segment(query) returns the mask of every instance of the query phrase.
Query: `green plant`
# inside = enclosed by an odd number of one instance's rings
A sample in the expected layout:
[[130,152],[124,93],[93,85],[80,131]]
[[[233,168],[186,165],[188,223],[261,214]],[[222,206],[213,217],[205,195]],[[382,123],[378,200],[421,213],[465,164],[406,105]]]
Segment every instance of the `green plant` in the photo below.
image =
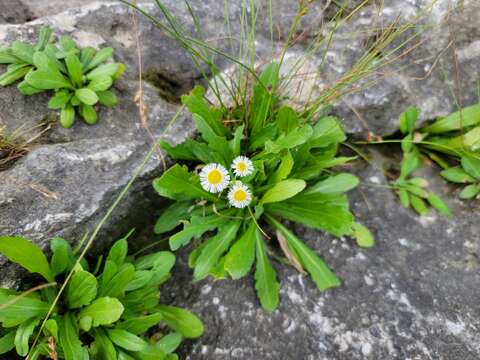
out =
[[0,48],[0,64],[8,64],[7,71],[0,76],[0,86],[7,86],[17,81],[22,80],[18,85],[19,91],[25,95],[31,95],[47,91],[55,91],[48,104],[49,109],[60,109],[60,123],[67,128],[73,126],[77,111],[87,124],[95,124],[97,120],[97,113],[94,107],[97,103],[110,107],[116,105],[118,101],[115,95],[110,89],[114,81],[120,77],[126,69],[122,63],[105,63],[113,56],[113,48],[103,48],[97,52],[93,47],[78,48],[73,39],[67,36],[61,36],[56,44],[52,43],[52,30],[47,27],[43,27],[40,32],[39,39],[35,46],[24,42],[16,41],[9,48]]
[[444,169],[441,173],[442,177],[451,182],[462,184],[467,184],[459,194],[460,199],[470,199],[476,197],[480,192],[480,158],[468,155],[464,155],[460,161],[460,165]]
[[418,117],[418,110],[414,107],[409,107],[400,117],[400,130],[405,136],[401,142],[403,153],[403,157],[400,167],[400,174],[397,180],[393,181],[391,184],[395,190],[399,197],[401,204],[406,208],[412,207],[419,215],[425,215],[428,211],[427,203],[439,212],[445,215],[451,215],[451,211],[442,199],[437,195],[427,189],[428,183],[424,178],[418,177],[412,177],[412,173],[421,166],[421,153],[416,142],[415,127]]
[[[340,286],[340,281],[321,259],[294,234],[281,220],[287,220],[325,231],[336,236],[355,235],[360,246],[373,246],[373,237],[365,227],[355,222],[344,193],[357,186],[359,179],[348,173],[335,174],[331,169],[335,166],[345,164],[354,157],[336,157],[338,147],[346,138],[339,120],[333,117],[322,117],[313,125],[291,108],[280,103],[275,91],[279,85],[279,63],[268,64],[259,77],[260,81],[254,85],[251,106],[247,113],[233,111],[233,116],[206,104],[202,87],[197,87],[187,96],[182,97],[183,103],[187,106],[200,133],[200,139],[189,139],[175,147],[162,140],[160,145],[172,158],[189,162],[195,170],[190,172],[187,167],[176,164],[154,181],[154,188],[162,196],[176,201],[161,214],[154,231],[159,234],[173,231],[182,223],[184,228],[169,237],[171,250],[177,250],[195,239],[203,239],[190,254],[189,265],[193,268],[195,281],[211,275],[217,278],[240,278],[248,274],[255,261],[256,265],[255,278],[257,292],[262,305],[267,310],[272,311],[277,307],[279,299],[279,284],[269,259],[266,240],[274,233],[283,252],[290,263],[302,272],[308,272],[320,290]],[[205,240],[207,234],[214,235]]]
[[[79,360],[92,359],[104,360],[109,359],[161,359],[171,360],[179,358],[174,352],[184,338],[196,338],[203,333],[203,325],[195,315],[183,309],[159,303],[159,286],[169,279],[176,258],[172,253],[163,251],[139,257],[129,256],[127,241],[129,234],[112,246],[105,260],[100,257],[92,269],[84,259],[77,263],[77,254],[71,248],[68,242],[60,238],[52,239],[50,245],[52,253],[50,261],[35,244],[19,236],[0,236],[0,253],[29,271],[41,275],[47,282],[22,293],[0,288],[0,355],[14,349],[20,355],[32,360],[47,357],[53,359]],[[65,279],[71,270],[72,275],[65,290],[57,300],[59,288],[57,281]],[[53,312],[44,327],[39,326],[53,304]],[[152,331],[160,323],[174,331],[170,332],[164,329]],[[38,335],[32,347],[32,336],[37,330]]]

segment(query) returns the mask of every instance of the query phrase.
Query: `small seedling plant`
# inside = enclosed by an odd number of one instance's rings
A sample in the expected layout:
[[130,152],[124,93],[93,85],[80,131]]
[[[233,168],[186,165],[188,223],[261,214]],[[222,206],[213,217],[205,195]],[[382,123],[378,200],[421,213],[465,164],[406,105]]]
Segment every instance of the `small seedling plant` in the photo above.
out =
[[415,127],[418,117],[418,110],[414,107],[410,107],[400,116],[400,130],[405,136],[401,142],[403,153],[403,157],[400,167],[400,176],[391,184],[395,190],[399,197],[401,204],[406,208],[412,207],[419,215],[424,215],[428,213],[428,204],[440,213],[449,216],[451,215],[451,211],[442,199],[436,194],[428,190],[428,183],[426,179],[412,175],[412,173],[421,166],[421,152],[416,144],[415,133]]
[[262,307],[269,311],[275,310],[279,302],[279,282],[270,260],[275,238],[287,261],[301,272],[309,274],[321,291],[340,286],[340,280],[329,268],[324,261],[290,230],[286,221],[325,231],[336,236],[353,235],[362,247],[373,246],[373,238],[367,228],[356,222],[350,210],[346,192],[358,186],[358,178],[348,173],[335,173],[332,168],[354,159],[350,157],[336,157],[338,147],[346,138],[338,119],[325,116],[312,125],[300,114],[289,106],[281,105],[275,91],[279,82],[279,64],[271,63],[265,67],[253,89],[253,93],[248,113],[233,109],[228,115],[219,108],[209,106],[205,100],[203,88],[198,87],[181,99],[191,113],[200,135],[199,139],[189,139],[175,146],[161,140],[161,147],[174,159],[183,161],[190,166],[177,164],[168,169],[162,176],[154,181],[154,187],[159,194],[175,201],[161,215],[155,227],[157,235],[175,230],[169,241],[171,249],[177,250],[196,240],[188,261],[196,281],[204,279],[210,275],[220,279],[229,278],[237,279],[248,275],[255,263],[255,285]]
[[[0,355],[14,350],[18,355],[29,359],[102,360],[145,360],[158,359],[173,360],[179,358],[174,352],[184,338],[197,338],[203,333],[203,325],[197,317],[184,309],[159,303],[159,286],[169,279],[171,269],[175,262],[175,256],[171,252],[163,251],[139,257],[128,256],[127,236],[112,246],[105,260],[100,257],[93,269],[84,259],[78,263],[76,254],[65,239],[53,238],[50,244],[52,255],[50,261],[36,245],[22,237],[0,236],[0,253],[29,271],[43,277],[47,282],[24,292],[18,292],[8,289],[0,289]],[[72,275],[58,301],[59,284],[66,279],[68,273]],[[53,311],[46,322],[42,322],[53,305]]]
[[97,120],[96,104],[112,107],[118,103],[116,95],[110,90],[113,84],[125,71],[125,66],[120,63],[106,63],[113,55],[113,48],[104,48],[98,51],[91,47],[79,48],[73,39],[68,36],[61,36],[57,43],[52,43],[52,30],[48,27],[43,27],[40,31],[38,42],[34,45],[16,40],[10,47],[0,48],[0,64],[8,65],[6,72],[0,76],[0,86],[7,86],[19,81],[18,90],[24,95],[32,95],[52,90],[53,95],[48,104],[49,109],[60,110],[60,122],[63,127],[70,128],[74,123],[77,112],[87,124],[95,124]]
[[432,206],[442,213],[448,214],[449,212],[442,202],[438,201],[438,197],[419,190],[417,186],[426,187],[426,181],[418,178],[413,179],[417,188],[405,186],[405,179],[413,171],[420,166],[420,158],[423,154],[442,168],[441,176],[450,182],[467,185],[459,192],[459,199],[473,199],[480,193],[480,112],[480,105],[476,104],[462,109],[419,128],[415,128],[418,112],[415,107],[411,107],[401,115],[400,128],[401,132],[406,135],[402,142],[402,148],[404,152],[404,157],[401,174],[396,184],[398,193],[404,205],[411,204],[418,212],[425,213],[426,209],[425,203],[419,202],[415,197],[409,198],[408,194],[428,200]]

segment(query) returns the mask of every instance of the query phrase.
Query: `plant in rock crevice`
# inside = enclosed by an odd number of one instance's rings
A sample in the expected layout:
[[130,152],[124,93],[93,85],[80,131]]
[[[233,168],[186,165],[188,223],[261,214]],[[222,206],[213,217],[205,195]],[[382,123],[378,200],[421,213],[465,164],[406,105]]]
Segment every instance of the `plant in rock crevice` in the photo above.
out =
[[[170,278],[170,271],[175,262],[175,256],[171,252],[163,251],[135,258],[127,254],[128,250],[127,239],[130,234],[112,246],[104,262],[99,258],[93,268],[83,259],[78,265],[76,252],[72,250],[68,242],[60,238],[52,239],[50,245],[52,253],[50,261],[35,244],[19,236],[0,236],[0,253],[29,271],[40,275],[48,282],[21,293],[8,289],[0,289],[0,355],[15,350],[18,355],[33,360],[43,358],[73,360],[149,360],[154,359],[174,360],[179,358],[174,352],[184,338],[196,338],[203,333],[203,325],[197,317],[184,309],[159,303],[159,286]],[[57,281],[63,279],[72,270],[73,274],[59,301],[55,302],[59,288]],[[40,325],[52,304],[56,304],[52,315],[41,330]],[[39,340],[32,344],[32,338],[37,331]],[[161,330],[154,330],[158,324],[163,325]]]
[[226,118],[220,109],[208,105],[204,98],[204,91],[200,86],[181,99],[191,113],[200,135],[199,139],[189,139],[175,147],[162,140],[160,145],[173,159],[185,161],[191,165],[190,170],[185,165],[175,164],[154,182],[154,187],[160,195],[176,201],[161,214],[154,231],[159,234],[171,231],[183,224],[169,239],[171,250],[178,250],[195,239],[199,240],[188,258],[195,281],[209,277],[238,279],[247,275],[255,263],[255,280],[258,297],[265,310],[273,311],[279,303],[279,284],[267,250],[273,241],[267,225],[276,233],[283,252],[292,265],[309,273],[320,290],[326,290],[340,285],[340,281],[320,257],[293,233],[283,221],[287,220],[339,236],[347,235],[357,237],[360,246],[373,246],[373,239],[368,229],[356,222],[350,210],[345,193],[358,185],[358,178],[348,173],[336,173],[331,169],[355,158],[337,156],[338,147],[346,138],[339,120],[333,117],[323,117],[312,125],[296,111],[280,103],[275,91],[279,83],[279,64],[271,63],[265,67],[253,89],[251,104],[248,114],[237,113],[237,119]]
[[98,51],[91,47],[79,48],[72,38],[68,36],[61,36],[57,43],[52,43],[52,30],[48,27],[43,27],[40,31],[38,42],[34,45],[24,42],[16,41],[9,47],[0,48],[0,64],[8,64],[7,71],[0,76],[0,86],[7,86],[21,80],[17,87],[23,95],[32,95],[48,91],[54,91],[54,95],[48,103],[48,108],[60,110],[60,124],[69,129],[74,123],[77,112],[87,124],[95,124],[97,120],[97,112],[94,106],[98,103],[108,107],[116,105],[118,101],[114,93],[109,90],[113,84],[125,71],[125,66],[120,63],[106,63],[113,55],[113,48],[105,48]]

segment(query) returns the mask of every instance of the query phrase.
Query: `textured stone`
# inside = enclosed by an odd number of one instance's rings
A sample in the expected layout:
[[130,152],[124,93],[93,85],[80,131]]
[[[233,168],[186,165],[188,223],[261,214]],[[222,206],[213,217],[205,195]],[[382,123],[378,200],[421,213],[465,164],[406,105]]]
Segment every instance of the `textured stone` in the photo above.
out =
[[32,19],[33,15],[30,8],[21,2],[9,0],[0,0],[0,24],[5,23],[10,23],[14,24],[19,23],[23,23]]

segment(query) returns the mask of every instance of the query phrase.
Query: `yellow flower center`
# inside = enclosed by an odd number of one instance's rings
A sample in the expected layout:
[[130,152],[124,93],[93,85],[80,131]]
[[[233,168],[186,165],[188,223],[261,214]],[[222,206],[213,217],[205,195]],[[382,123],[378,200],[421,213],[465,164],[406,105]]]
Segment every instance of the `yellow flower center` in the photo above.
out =
[[245,172],[247,169],[247,164],[243,162],[239,162],[237,165],[237,170],[241,172]]
[[223,178],[222,174],[218,169],[214,169],[210,171],[207,176],[208,182],[215,185],[220,184]]
[[247,193],[243,190],[240,189],[235,191],[233,197],[235,201],[240,202],[245,201],[247,197]]

